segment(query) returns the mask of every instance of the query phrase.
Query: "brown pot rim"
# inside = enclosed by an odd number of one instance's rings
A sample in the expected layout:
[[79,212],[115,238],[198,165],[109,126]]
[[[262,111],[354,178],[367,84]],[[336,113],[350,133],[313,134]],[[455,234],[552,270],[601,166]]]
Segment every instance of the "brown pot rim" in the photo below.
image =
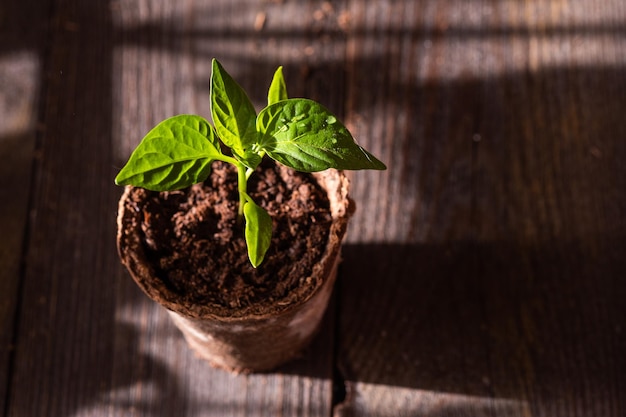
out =
[[220,309],[209,305],[203,305],[192,303],[181,303],[177,296],[159,279],[155,277],[154,270],[146,258],[141,242],[141,233],[137,230],[130,230],[126,226],[134,214],[126,208],[125,202],[136,187],[127,186],[119,201],[117,221],[117,248],[122,264],[126,266],[134,281],[148,297],[170,310],[190,319],[215,320],[226,323],[242,323],[276,318],[291,314],[317,294],[329,277],[340,254],[341,242],[346,232],[349,219],[355,211],[355,204],[349,197],[350,181],[343,171],[332,169],[311,174],[318,183],[327,193],[330,203],[332,219],[327,245],[319,262],[314,267],[310,277],[318,277],[316,288],[309,293],[307,297],[281,307],[278,311],[268,314],[261,314],[250,312],[239,315],[228,315],[220,314]]

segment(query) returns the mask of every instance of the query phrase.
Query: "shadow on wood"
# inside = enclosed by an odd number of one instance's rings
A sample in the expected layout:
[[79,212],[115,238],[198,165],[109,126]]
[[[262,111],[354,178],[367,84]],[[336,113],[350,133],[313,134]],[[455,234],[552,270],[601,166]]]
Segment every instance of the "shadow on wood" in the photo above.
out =
[[[618,241],[607,239],[603,255],[597,257],[582,250],[578,242],[519,247],[507,241],[484,244],[471,242],[445,245],[377,244],[347,246],[339,283],[340,308],[338,318],[339,367],[346,381],[412,388],[437,393],[448,393],[519,400],[542,400],[548,402],[574,395],[577,389],[592,385],[598,400],[616,389],[613,383],[626,373],[626,362],[620,353],[626,343],[622,327],[626,309],[623,302],[626,292],[622,277],[626,262],[618,252],[610,248]],[[585,380],[571,380],[569,375],[585,375]]]
[[[424,2],[436,15],[420,16],[408,30],[397,30],[394,18],[405,15],[391,12],[371,27],[316,28],[313,21],[301,31],[235,29],[245,19],[214,14],[203,3],[165,2],[154,8],[121,8],[119,2],[31,2],[13,2],[4,9],[10,35],[0,41],[0,55],[27,50],[41,56],[41,110],[30,239],[23,277],[19,321],[4,333],[17,343],[10,372],[2,376],[12,387],[6,395],[8,415],[69,415],[95,407],[110,415],[110,404],[163,415],[178,405],[193,416],[203,407],[230,410],[236,405],[253,414],[271,391],[276,409],[305,397],[321,403],[330,361],[329,346],[336,343],[339,377],[349,385],[356,383],[483,397],[528,400],[547,415],[575,415],[550,411],[582,404],[580,415],[617,415],[623,407],[626,366],[624,262],[626,165],[623,56],[616,52],[625,30],[612,24],[534,27],[526,12],[529,2],[506,18],[516,2],[507,2],[492,27],[447,25],[464,2]],[[204,371],[181,347],[180,338],[163,316],[147,305],[122,272],[114,248],[116,201],[120,192],[113,184],[121,143],[139,142],[142,122],[147,125],[167,111],[178,111],[187,98],[207,103],[209,64],[212,56],[227,59],[257,102],[263,99],[274,66],[284,64],[291,94],[313,97],[350,120],[362,145],[389,163],[388,172],[363,174],[353,185],[362,209],[355,219],[353,242],[421,242],[417,243],[354,243],[345,247],[334,316],[301,360],[264,379],[231,379]],[[557,49],[543,40],[569,37],[560,47],[591,52],[581,66],[575,53],[564,53],[556,65],[549,55]],[[299,2],[283,2],[268,19],[268,25],[294,20]],[[137,309],[140,326],[117,320],[116,314],[123,308]],[[186,82],[198,88],[182,98],[168,95]],[[145,61],[144,51],[181,53],[177,62],[166,54]],[[352,2],[351,11],[387,2]],[[227,31],[213,31],[211,19],[226,22]],[[128,13],[137,21],[157,23],[123,26]],[[170,397],[167,407],[159,408],[159,395]],[[402,10],[415,2],[388,2]],[[159,357],[147,348],[164,343]],[[245,10],[249,2],[238,2],[233,10]],[[154,69],[153,63],[181,66]],[[282,55],[292,57],[286,62],[273,62]],[[178,4],[181,15],[167,13]],[[295,376],[289,383],[279,373]]]

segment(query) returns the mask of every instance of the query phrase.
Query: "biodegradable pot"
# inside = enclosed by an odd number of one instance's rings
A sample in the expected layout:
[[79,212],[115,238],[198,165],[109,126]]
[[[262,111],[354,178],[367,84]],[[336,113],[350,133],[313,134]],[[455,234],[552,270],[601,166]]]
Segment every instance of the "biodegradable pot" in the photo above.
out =
[[318,329],[332,292],[340,259],[341,243],[346,231],[348,221],[354,211],[354,203],[348,198],[349,182],[343,171],[331,170],[311,174],[328,196],[332,219],[327,243],[320,260],[313,268],[311,276],[302,278],[308,282],[318,283],[306,298],[286,304],[277,299],[276,314],[229,314],[214,306],[184,303],[179,302],[177,295],[164,284],[162,280],[155,276],[154,269],[146,257],[142,231],[136,218],[142,214],[127,203],[131,195],[139,189],[127,187],[119,203],[117,244],[121,260],[141,289],[152,299],[168,309],[174,322],[182,332],[190,347],[201,357],[209,361],[212,365],[235,372],[248,372],[269,370],[293,358],[310,342]]

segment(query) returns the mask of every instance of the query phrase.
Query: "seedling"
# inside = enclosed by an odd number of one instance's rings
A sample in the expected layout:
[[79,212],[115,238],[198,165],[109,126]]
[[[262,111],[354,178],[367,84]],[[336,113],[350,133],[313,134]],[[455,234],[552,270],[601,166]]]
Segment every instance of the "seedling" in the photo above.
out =
[[[239,201],[238,216],[245,221],[244,233],[250,261],[255,268],[260,265],[270,244],[272,232],[272,222],[268,213],[253,201],[247,190],[248,180],[265,156],[298,171],[314,172],[332,168],[347,170],[373,169],[380,170],[386,169],[385,165],[356,143],[347,128],[327,109],[315,101],[299,98],[289,99],[281,66],[276,70],[269,88],[268,105],[257,114],[248,96],[215,58],[212,63],[212,71],[210,97],[213,126],[203,117],[196,115],[178,115],[162,121],[145,136],[115,179],[117,185],[132,185],[154,191],[174,191],[205,181],[209,176],[212,162],[218,160],[233,164],[237,168]],[[220,142],[230,149],[230,154],[223,153]]]

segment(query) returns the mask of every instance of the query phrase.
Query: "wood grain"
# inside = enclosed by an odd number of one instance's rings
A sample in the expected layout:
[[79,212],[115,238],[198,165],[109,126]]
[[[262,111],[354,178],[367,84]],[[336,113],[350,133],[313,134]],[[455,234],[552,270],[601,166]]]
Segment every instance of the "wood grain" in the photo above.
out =
[[[19,155],[0,168],[0,194],[16,196],[0,207],[3,236],[0,264],[7,278],[0,281],[0,408],[6,416],[262,416],[626,416],[625,248],[626,128],[626,6],[622,0],[472,1],[251,0],[181,1],[122,0],[108,1],[49,0],[0,6],[0,118],[0,156]],[[351,172],[357,212],[349,229],[335,300],[319,336],[301,358],[273,372],[238,377],[211,368],[193,356],[163,309],[146,299],[122,269],[115,250],[116,204],[121,193],[112,180],[142,136],[159,120],[178,113],[209,114],[209,79],[211,58],[216,57],[249,93],[257,108],[264,104],[271,73],[283,64],[290,95],[312,97],[342,116],[360,143],[388,164],[387,172]]]
[[[43,114],[44,133],[38,153],[42,156],[35,172],[34,211],[28,250],[8,415],[159,415],[168,416],[277,415],[328,416],[331,411],[333,333],[331,315],[317,340],[299,359],[272,373],[238,377],[213,369],[193,356],[163,310],[141,295],[119,263],[114,244],[116,205],[122,190],[113,186],[113,178],[143,134],[159,120],[184,111],[209,115],[209,81],[211,58],[216,56],[236,79],[241,80],[256,104],[262,105],[274,70],[281,64],[290,64],[258,53],[260,39],[301,55],[314,36],[306,30],[294,37],[284,37],[282,23],[293,21],[291,14],[318,7],[320,3],[303,3],[282,13],[275,5],[260,3],[252,9],[247,2],[211,2],[191,9],[188,2],[80,2],[69,0],[55,2],[50,50],[45,64],[47,72]],[[300,66],[292,66],[287,77],[302,93],[319,92],[328,81],[303,61]],[[325,96],[327,106],[342,106],[341,89],[335,88]],[[264,10],[268,19],[261,32],[254,25],[255,16]],[[337,54],[332,48],[323,53]]]
[[380,153],[392,168],[381,179],[369,174],[359,177],[354,198],[362,205],[346,251],[339,301],[339,364],[348,385],[346,399],[335,415],[384,416],[397,415],[617,416],[625,413],[626,401],[623,391],[625,373],[623,321],[626,316],[623,249],[626,226],[623,219],[625,170],[623,164],[626,124],[619,114],[625,103],[625,32],[615,24],[626,19],[624,6],[617,2],[587,9],[575,2],[442,2],[412,2],[350,3],[354,29],[349,33],[349,114],[363,143]]
[[113,329],[112,325],[114,301],[112,280],[115,276],[114,249],[112,232],[114,225],[114,188],[109,184],[112,172],[110,139],[112,104],[110,90],[111,55],[99,40],[110,38],[112,30],[106,5],[93,3],[90,8],[80,7],[70,2],[59,2],[47,10],[50,25],[47,53],[44,60],[42,110],[42,135],[37,151],[40,157],[34,173],[35,181],[31,222],[15,355],[8,415],[72,415],[108,385]]
[[34,117],[35,93],[38,63],[36,57],[26,52],[0,57],[0,79],[4,81],[0,85],[0,117],[4,128],[0,135],[0,158],[4,161],[9,161],[0,166],[0,199],[3,203],[0,207],[0,228],[3,232],[3,238],[0,244],[0,268],[2,275],[0,282],[0,375],[0,409],[2,409],[11,367],[10,363],[14,340],[14,325],[19,297],[21,260],[28,209],[28,195],[34,143]]
[[[41,9],[37,9],[32,1],[26,1],[20,6],[13,4],[0,6],[1,19],[0,28],[0,161],[0,229],[3,235],[0,244],[0,410],[5,411],[5,402],[9,388],[17,317],[16,313],[19,303],[22,260],[29,208],[29,194],[31,183],[31,172],[37,127],[37,114],[39,98],[43,45],[47,28],[46,2],[37,2]],[[35,9],[32,13],[25,13],[28,8]]]

